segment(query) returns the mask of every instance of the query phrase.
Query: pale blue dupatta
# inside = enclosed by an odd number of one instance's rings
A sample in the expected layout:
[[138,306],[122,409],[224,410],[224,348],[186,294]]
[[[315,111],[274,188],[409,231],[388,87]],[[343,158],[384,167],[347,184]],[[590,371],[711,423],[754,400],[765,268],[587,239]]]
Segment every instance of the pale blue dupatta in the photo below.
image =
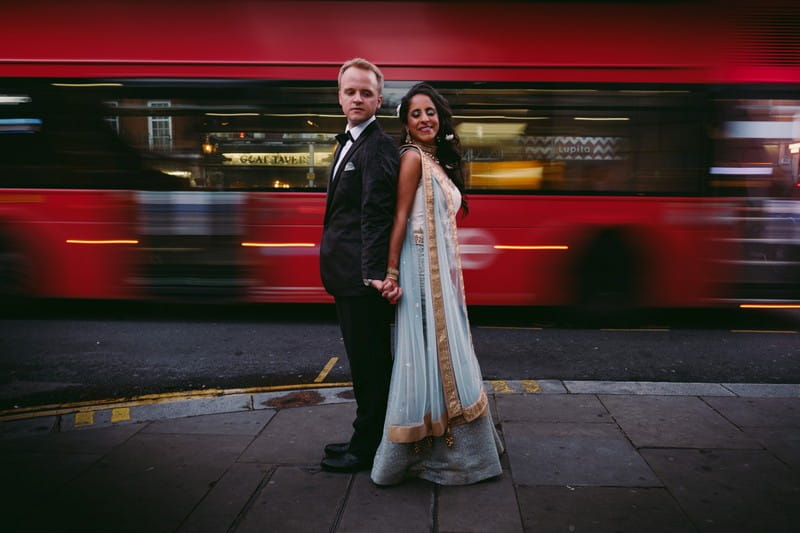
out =
[[399,281],[404,293],[397,306],[394,363],[386,422],[388,440],[392,442],[416,442],[428,436],[443,436],[451,426],[471,421],[487,413],[487,398],[483,387],[480,369],[474,352],[466,309],[455,216],[459,208],[453,197],[451,182],[439,165],[428,155],[414,146],[422,156],[422,174],[420,182],[425,216],[422,232],[418,232],[408,223],[399,263]]

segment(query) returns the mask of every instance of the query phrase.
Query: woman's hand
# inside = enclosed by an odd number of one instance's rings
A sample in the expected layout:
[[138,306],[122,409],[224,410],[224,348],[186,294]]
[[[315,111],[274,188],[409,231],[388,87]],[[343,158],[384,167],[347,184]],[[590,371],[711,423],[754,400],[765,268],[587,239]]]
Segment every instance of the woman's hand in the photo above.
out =
[[387,298],[390,302],[395,303],[402,295],[402,290],[399,285],[397,281],[391,278],[387,278],[383,280],[383,285],[381,291],[381,295],[385,298]]

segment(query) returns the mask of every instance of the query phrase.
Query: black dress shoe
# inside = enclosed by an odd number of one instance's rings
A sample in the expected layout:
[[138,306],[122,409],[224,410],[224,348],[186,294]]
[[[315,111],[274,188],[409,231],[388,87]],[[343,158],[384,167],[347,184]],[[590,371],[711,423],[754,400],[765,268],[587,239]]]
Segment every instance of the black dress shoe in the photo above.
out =
[[327,457],[321,461],[321,465],[322,469],[329,472],[348,473],[352,473],[370,469],[372,465],[372,460],[365,460],[349,452],[347,452],[338,457]]
[[344,443],[331,443],[326,445],[324,449],[325,455],[328,457],[339,457],[343,455],[349,451],[350,443],[346,442]]

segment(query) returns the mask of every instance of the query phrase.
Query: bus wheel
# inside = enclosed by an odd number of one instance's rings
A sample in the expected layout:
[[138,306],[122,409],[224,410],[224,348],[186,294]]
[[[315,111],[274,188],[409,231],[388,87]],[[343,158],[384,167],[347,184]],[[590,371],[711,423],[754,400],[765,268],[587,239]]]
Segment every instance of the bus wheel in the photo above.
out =
[[595,323],[600,322],[621,323],[632,317],[637,301],[637,293],[639,286],[640,266],[632,244],[623,231],[609,230],[599,234],[584,251],[579,261],[575,279],[577,283],[577,299],[575,307],[576,314],[580,319]]

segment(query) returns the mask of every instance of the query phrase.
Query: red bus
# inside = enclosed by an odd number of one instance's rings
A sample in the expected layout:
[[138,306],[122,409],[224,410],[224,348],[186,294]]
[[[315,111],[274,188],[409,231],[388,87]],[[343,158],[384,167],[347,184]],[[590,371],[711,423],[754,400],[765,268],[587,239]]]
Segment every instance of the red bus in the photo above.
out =
[[363,56],[382,66],[387,82],[379,118],[386,130],[399,133],[396,105],[409,86],[424,79],[439,88],[453,106],[466,161],[470,214],[461,220],[461,244],[468,303],[475,305],[562,305],[604,303],[649,306],[703,306],[723,303],[796,304],[800,299],[800,205],[797,200],[800,141],[800,8],[793,2],[718,1],[590,2],[335,2],[104,2],[88,0],[71,2],[18,2],[2,7],[0,63],[0,289],[3,293],[56,298],[198,298],[266,302],[328,302],[318,275],[318,249],[334,135],[345,124],[336,100],[337,66],[350,57]]

